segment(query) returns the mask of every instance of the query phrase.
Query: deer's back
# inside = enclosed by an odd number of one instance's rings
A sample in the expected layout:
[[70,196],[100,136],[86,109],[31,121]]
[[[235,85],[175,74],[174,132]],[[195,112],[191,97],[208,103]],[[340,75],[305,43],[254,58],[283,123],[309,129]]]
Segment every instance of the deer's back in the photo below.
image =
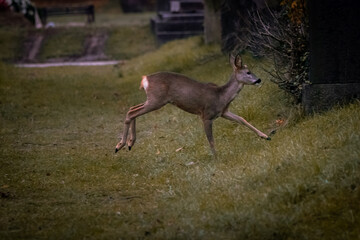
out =
[[149,85],[146,92],[148,99],[155,98],[159,99],[160,98],[169,103],[171,103],[186,111],[196,114],[201,114],[208,106],[212,102],[217,101],[217,96],[218,87],[214,84],[202,83],[180,74],[168,72],[160,72],[147,76]]

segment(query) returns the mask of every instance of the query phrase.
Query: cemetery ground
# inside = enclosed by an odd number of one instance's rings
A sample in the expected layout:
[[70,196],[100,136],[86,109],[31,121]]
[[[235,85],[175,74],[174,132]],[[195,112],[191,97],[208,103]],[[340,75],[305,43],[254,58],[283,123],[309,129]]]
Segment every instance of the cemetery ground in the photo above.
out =
[[113,14],[97,14],[97,22],[93,24],[84,24],[84,16],[58,17],[49,18],[49,21],[54,20],[56,26],[43,29],[36,29],[29,27],[29,23],[24,20],[21,15],[13,14],[4,14],[0,15],[0,43],[2,47],[0,54],[0,60],[9,63],[43,63],[66,62],[108,60],[126,60],[155,49],[156,45],[155,39],[151,32],[149,25],[149,19],[154,13],[120,15],[117,12]]
[[[243,126],[221,119],[214,121],[214,135],[218,155],[217,160],[211,155],[201,122],[197,116],[186,113],[170,105],[137,119],[137,142],[131,151],[123,150],[115,154],[114,149],[122,130],[123,121],[128,107],[145,101],[145,92],[138,90],[141,76],[158,71],[173,71],[182,73],[204,82],[225,83],[232,71],[227,56],[222,55],[218,45],[205,45],[199,36],[188,39],[176,41],[128,57],[128,61],[123,65],[90,67],[18,68],[7,62],[14,57],[12,52],[3,53],[0,68],[0,109],[1,113],[0,152],[0,239],[7,239],[266,239],[359,239],[360,232],[360,103],[356,101],[345,106],[339,106],[326,113],[303,116],[299,108],[293,105],[290,97],[271,82],[263,67],[270,65],[265,59],[255,59],[245,53],[244,62],[264,81],[260,87],[246,86],[229,108],[266,133],[274,132],[271,141],[262,140]],[[23,30],[6,31],[2,29],[1,41],[9,46],[15,43]],[[108,51],[121,51],[116,48],[119,39]],[[141,46],[143,42],[135,38],[133,44]]]

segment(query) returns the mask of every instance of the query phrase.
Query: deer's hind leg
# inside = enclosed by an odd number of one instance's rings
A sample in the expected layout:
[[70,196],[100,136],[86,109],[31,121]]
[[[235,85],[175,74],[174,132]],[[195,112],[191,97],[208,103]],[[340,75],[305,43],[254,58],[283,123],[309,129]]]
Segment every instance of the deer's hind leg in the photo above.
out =
[[[126,116],[122,138],[120,142],[116,145],[115,153],[122,149],[126,144],[126,143],[130,144],[128,146],[131,148],[135,142],[136,135],[135,132],[136,131],[135,126],[135,119],[138,117],[147,113],[158,109],[165,105],[166,105],[167,102],[157,102],[152,104],[147,101],[145,103],[137,105],[133,107],[131,107]],[[128,143],[127,140],[130,127],[131,127],[130,138]]]
[[146,102],[143,103],[130,107],[130,110],[133,110],[137,108],[142,107],[145,103]]
[[[142,103],[135,106],[130,107],[125,120],[123,134],[121,140],[116,146],[115,153],[121,149],[126,145],[126,142],[128,144],[129,148],[130,151],[131,149],[131,148],[135,142],[136,136],[135,119],[129,120],[129,115],[139,110],[143,109],[146,102],[144,103]],[[130,138],[128,142],[127,142],[127,138],[129,130],[130,129],[131,130],[130,134]]]
[[128,148],[130,151],[132,147],[135,143],[136,139],[136,119],[133,119],[130,124],[130,136],[127,142]]
[[[131,150],[132,146],[135,144],[136,138],[136,119],[133,119],[130,124],[130,136],[127,142],[128,149]],[[145,103],[143,103],[130,107],[130,110],[135,110],[135,109],[143,107]]]

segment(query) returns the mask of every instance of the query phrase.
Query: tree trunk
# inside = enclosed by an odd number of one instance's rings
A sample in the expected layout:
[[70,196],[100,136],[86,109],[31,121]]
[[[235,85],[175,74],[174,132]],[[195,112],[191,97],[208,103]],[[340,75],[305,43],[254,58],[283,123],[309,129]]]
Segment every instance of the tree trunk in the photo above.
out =
[[222,33],[221,26],[221,7],[220,9],[216,9],[210,6],[205,1],[205,6],[204,27],[204,31],[205,41],[207,44],[212,43],[221,43],[221,31]]

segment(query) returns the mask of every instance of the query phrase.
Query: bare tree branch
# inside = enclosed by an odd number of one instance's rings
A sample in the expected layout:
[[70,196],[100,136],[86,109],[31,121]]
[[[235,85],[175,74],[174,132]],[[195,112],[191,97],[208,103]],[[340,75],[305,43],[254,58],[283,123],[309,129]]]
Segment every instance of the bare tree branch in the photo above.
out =
[[235,38],[237,42],[237,47],[240,51],[246,49],[252,51],[255,55],[262,56],[272,59],[274,66],[274,70],[265,70],[272,77],[272,81],[278,84],[280,88],[292,93],[297,101],[301,99],[302,84],[310,82],[308,80],[308,34],[306,22],[305,20],[300,23],[292,23],[284,7],[277,11],[271,10],[267,4],[265,9],[261,11],[257,10],[253,11],[249,10],[246,16],[240,14],[239,19],[236,25],[235,35],[230,36]]

